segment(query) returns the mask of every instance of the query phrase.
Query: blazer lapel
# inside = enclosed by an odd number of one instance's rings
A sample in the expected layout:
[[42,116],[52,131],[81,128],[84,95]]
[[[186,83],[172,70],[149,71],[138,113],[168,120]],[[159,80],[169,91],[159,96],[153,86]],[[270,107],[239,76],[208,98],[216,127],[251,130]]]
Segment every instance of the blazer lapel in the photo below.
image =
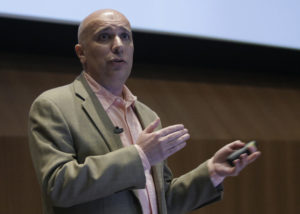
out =
[[115,134],[113,131],[115,127],[114,126],[101,104],[98,99],[94,93],[91,89],[84,77],[82,73],[74,82],[74,89],[76,94],[82,101],[82,107],[84,111],[95,126],[96,127],[106,143],[109,149],[112,151],[123,147],[121,140],[118,134]]

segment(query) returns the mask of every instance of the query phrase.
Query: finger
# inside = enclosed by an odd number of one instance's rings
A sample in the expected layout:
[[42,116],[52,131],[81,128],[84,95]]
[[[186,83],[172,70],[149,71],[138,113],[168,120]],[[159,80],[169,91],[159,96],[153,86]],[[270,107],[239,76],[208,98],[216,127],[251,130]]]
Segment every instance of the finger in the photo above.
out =
[[228,143],[229,148],[233,150],[237,150],[245,146],[245,143],[239,140],[237,140],[233,142],[229,144]]
[[242,164],[240,159],[236,159],[233,163],[234,163],[234,166],[231,171],[230,176],[237,176],[241,168],[241,166]]
[[157,119],[148,125],[144,130],[145,133],[151,133],[158,127],[160,120],[160,118],[157,118]]
[[182,142],[176,146],[173,147],[167,150],[165,154],[165,159],[170,156],[177,152],[178,151],[182,149],[186,146],[186,142]]
[[[229,165],[227,166],[222,166],[222,172],[221,174],[225,176],[233,176],[233,173],[234,175],[236,170],[237,170],[236,166],[233,167]],[[235,162],[234,162],[233,161],[234,165],[238,164]]]
[[248,164],[251,163],[257,159],[261,154],[261,153],[262,152],[258,151],[256,152],[255,152],[248,156]]
[[242,170],[248,163],[248,155],[246,154],[242,154],[240,157],[240,164],[241,162],[240,166],[240,170]]
[[248,149],[249,150],[251,154],[257,151],[257,147],[255,146],[249,146]]
[[229,155],[239,149],[243,147],[244,147],[245,144],[242,142],[238,140],[233,142],[232,142],[224,146],[219,150],[217,152],[215,155],[215,159],[218,159],[218,161],[224,161],[228,155]]
[[166,127],[158,131],[160,132],[158,133],[160,136],[164,136],[168,135],[177,131],[183,130],[184,128],[185,127],[181,124],[176,124],[178,125],[174,125]]
[[163,150],[167,152],[169,151],[167,150],[172,150],[172,148],[176,147],[181,144],[187,141],[190,137],[191,136],[187,133],[188,134],[185,134],[179,138],[178,138],[173,141],[169,142],[165,144]]
[[236,167],[231,167],[226,169],[226,176],[233,176],[237,175],[236,170],[237,172],[237,167],[235,166]]
[[163,142],[167,142],[165,143],[173,141],[188,133],[188,130],[186,129],[182,129],[184,130],[180,130],[170,134],[161,138],[162,143]]

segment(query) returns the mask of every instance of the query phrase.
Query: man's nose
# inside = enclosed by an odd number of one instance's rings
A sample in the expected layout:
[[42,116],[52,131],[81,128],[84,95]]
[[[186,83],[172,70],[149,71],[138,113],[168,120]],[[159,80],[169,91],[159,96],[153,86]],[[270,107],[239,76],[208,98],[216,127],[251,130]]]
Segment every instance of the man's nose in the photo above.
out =
[[123,53],[123,47],[124,49],[123,43],[120,37],[119,36],[115,36],[114,40],[113,41],[112,48],[112,52],[116,54],[120,54]]

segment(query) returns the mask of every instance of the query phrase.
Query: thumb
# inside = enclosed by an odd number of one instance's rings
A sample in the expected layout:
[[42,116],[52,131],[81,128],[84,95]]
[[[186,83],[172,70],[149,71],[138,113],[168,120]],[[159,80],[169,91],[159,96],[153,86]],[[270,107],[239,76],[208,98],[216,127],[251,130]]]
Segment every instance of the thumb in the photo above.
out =
[[160,120],[160,118],[157,118],[157,119],[148,125],[144,130],[145,133],[151,133],[158,127]]

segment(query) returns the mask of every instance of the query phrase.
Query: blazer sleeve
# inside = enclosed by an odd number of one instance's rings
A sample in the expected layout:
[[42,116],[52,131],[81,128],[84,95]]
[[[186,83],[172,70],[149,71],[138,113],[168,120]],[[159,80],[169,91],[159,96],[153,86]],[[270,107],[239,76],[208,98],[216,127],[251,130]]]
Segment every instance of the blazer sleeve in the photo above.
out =
[[145,188],[145,180],[144,169],[138,153],[134,146],[130,146],[113,151],[102,155],[88,156],[83,163],[79,163],[76,158],[77,155],[73,137],[71,134],[69,126],[61,110],[57,104],[44,96],[40,96],[32,105],[29,116],[29,145],[35,169],[43,192],[54,206],[63,207],[67,207],[105,197],[113,194],[117,192],[129,189],[141,188]]
[[165,194],[168,213],[185,213],[199,208],[216,201],[222,199],[223,190],[222,185],[219,187],[214,187],[210,179],[209,172],[207,166],[207,161],[206,161],[193,170],[177,178],[173,178],[171,171],[165,163],[164,169],[165,189],[166,190]]

